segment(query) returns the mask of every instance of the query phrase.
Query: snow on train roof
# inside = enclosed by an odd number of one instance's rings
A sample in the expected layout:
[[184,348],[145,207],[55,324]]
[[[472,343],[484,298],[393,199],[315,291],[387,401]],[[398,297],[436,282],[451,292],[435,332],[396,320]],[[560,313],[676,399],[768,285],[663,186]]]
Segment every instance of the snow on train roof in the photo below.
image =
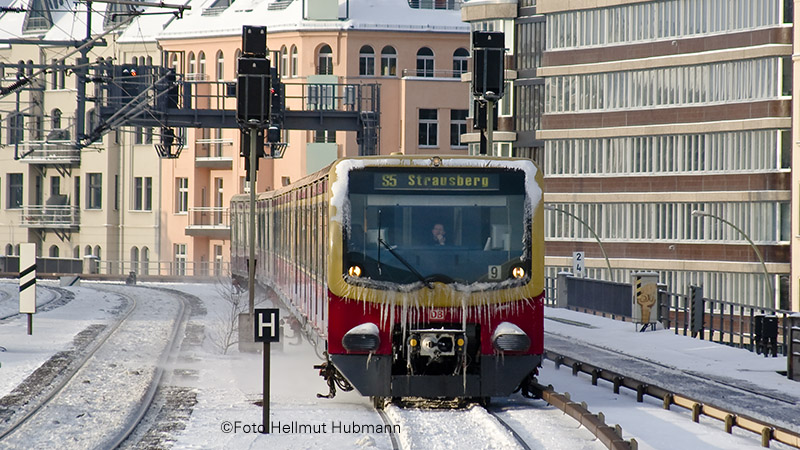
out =
[[[346,224],[349,213],[349,203],[347,199],[347,190],[349,183],[349,173],[353,170],[362,169],[369,166],[400,166],[404,165],[416,167],[431,167],[431,158],[400,159],[392,158],[373,158],[368,159],[352,159],[342,160],[335,164],[336,180],[331,187],[331,205],[337,209],[331,220]],[[521,171],[525,172],[526,184],[526,193],[530,203],[529,207],[533,210],[542,201],[542,191],[535,178],[539,169],[529,160],[508,160],[481,158],[443,158],[440,167],[451,167],[502,168]]]
[[205,36],[220,36],[241,35],[242,25],[265,25],[270,32],[302,30],[359,30],[382,31],[432,31],[465,33],[469,31],[469,25],[461,21],[460,10],[415,9],[410,7],[407,0],[350,0],[348,9],[342,1],[339,6],[340,16],[350,15],[346,20],[304,20],[303,1],[293,0],[287,4],[286,0],[238,0],[217,15],[210,15],[207,11],[216,0],[198,0],[191,2],[192,11],[186,13],[183,19],[175,20],[159,35],[159,39],[175,39]]

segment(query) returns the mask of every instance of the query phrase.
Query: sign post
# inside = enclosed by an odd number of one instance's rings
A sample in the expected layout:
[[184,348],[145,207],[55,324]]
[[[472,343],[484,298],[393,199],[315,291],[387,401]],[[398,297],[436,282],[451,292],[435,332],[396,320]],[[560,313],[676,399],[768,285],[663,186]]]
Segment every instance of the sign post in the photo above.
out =
[[262,409],[262,421],[265,434],[269,434],[270,430],[269,415],[270,388],[270,342],[279,342],[280,335],[279,324],[279,309],[275,308],[268,308],[266,309],[255,309],[255,333],[254,338],[256,342],[263,342],[263,386]]
[[573,272],[575,276],[581,278],[585,277],[585,269],[584,252],[581,251],[577,252],[573,252]]
[[32,335],[32,320],[33,316],[36,312],[36,244],[32,243],[22,243],[20,246],[20,259],[19,288],[20,294],[19,298],[20,306],[19,313],[28,315],[28,335]]

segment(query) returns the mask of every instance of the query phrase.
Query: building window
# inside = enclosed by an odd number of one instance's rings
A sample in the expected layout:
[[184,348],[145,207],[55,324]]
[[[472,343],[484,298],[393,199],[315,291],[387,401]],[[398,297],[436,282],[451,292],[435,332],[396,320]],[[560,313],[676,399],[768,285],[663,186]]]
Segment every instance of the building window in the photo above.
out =
[[118,210],[119,208],[119,175],[115,174],[114,177],[114,210]]
[[152,210],[152,177],[134,177],[134,204],[133,210],[142,211],[148,211]]
[[200,51],[198,55],[198,74],[200,74],[199,80],[200,79],[205,79],[206,67],[206,59],[204,51]]
[[9,243],[9,244],[6,245],[5,250],[5,256],[11,256],[14,254],[13,251],[13,245]]
[[463,48],[459,48],[454,52],[453,59],[453,77],[458,78],[462,74],[467,72],[468,67],[469,51]]
[[58,258],[59,256],[59,247],[56,245],[52,245],[49,250],[49,256],[52,258]]
[[438,112],[436,109],[419,109],[419,147],[435,147],[438,143],[437,139],[438,131],[438,126],[437,122]]
[[291,76],[293,77],[297,77],[298,75],[298,68],[299,64],[298,51],[297,47],[294,44],[291,49]]
[[461,136],[467,132],[466,125],[466,119],[468,114],[468,110],[451,110],[450,113],[451,118],[450,129],[450,143],[451,147],[466,147],[466,144],[461,142]]
[[187,69],[187,74],[195,74],[196,72],[196,64],[195,55],[193,52],[189,52],[187,60],[188,60]]
[[216,276],[220,276],[224,275],[223,270],[223,249],[222,245],[214,245],[214,273]]
[[371,46],[366,45],[361,47],[359,57],[359,75],[364,76],[374,76],[375,60],[374,51]]
[[146,127],[145,130],[144,143],[147,144],[152,144],[153,142],[153,137],[154,133],[152,127]]
[[13,145],[20,143],[24,140],[24,123],[23,114],[13,113],[8,117],[7,143]]
[[131,270],[137,273],[138,273],[139,257],[139,251],[138,247],[135,246],[131,248]]
[[62,127],[62,113],[60,109],[57,108],[52,110],[51,115],[51,128],[54,130],[63,128]]
[[80,176],[76,176],[74,180],[74,192],[73,197],[75,200],[75,206],[80,208],[81,204],[81,189]]
[[219,50],[216,55],[216,79],[220,81],[224,79],[224,56],[223,51]]
[[333,64],[332,51],[330,46],[326,44],[321,47],[319,51],[318,61],[317,74],[324,75],[333,75]]
[[186,244],[174,244],[175,266],[174,275],[182,276],[186,275]]
[[8,209],[17,209],[22,207],[23,197],[23,173],[9,173],[7,178],[8,180],[8,184],[7,193],[8,191],[7,206]]
[[333,130],[314,130],[314,143],[336,143],[336,132]]
[[89,173],[88,176],[87,205],[87,209],[101,209],[102,205],[102,173]]
[[188,212],[188,203],[189,187],[188,178],[180,177],[176,179],[176,206],[175,213],[184,213]]
[[280,52],[280,58],[281,56],[280,65],[280,72],[282,77],[287,77],[289,73],[289,58],[288,51],[286,46],[282,46]]
[[148,247],[142,247],[141,252],[141,273],[145,275],[149,274],[149,251]]
[[434,54],[432,50],[427,47],[422,47],[417,53],[417,71],[416,76],[421,77],[434,77]]
[[50,196],[59,196],[60,194],[60,182],[61,178],[57,176],[51,176],[50,179]]
[[134,127],[134,144],[139,145],[143,144],[144,142],[144,131],[142,127]]
[[396,76],[397,59],[396,50],[391,46],[387,46],[382,49],[381,54],[381,76]]

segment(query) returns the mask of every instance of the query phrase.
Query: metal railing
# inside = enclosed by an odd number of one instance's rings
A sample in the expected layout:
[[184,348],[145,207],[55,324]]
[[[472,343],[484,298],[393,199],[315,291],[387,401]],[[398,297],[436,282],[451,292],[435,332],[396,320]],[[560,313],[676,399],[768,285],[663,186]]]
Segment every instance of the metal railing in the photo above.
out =
[[80,226],[80,208],[76,206],[64,205],[36,205],[34,206],[24,206],[22,211],[21,220],[21,225],[28,227],[53,228],[75,228]]
[[[660,289],[659,293],[661,322],[666,329],[673,330],[675,334],[680,334],[753,351],[776,354],[787,355],[789,344],[792,311],[736,303],[713,299],[702,298],[702,305],[695,305],[695,311],[702,311],[701,315],[693,319],[692,301],[689,296]],[[630,316],[622,315],[617,311],[605,311],[603,302],[591,304],[582,301],[579,307],[569,302],[567,308],[584,312],[597,313],[630,321]],[[549,306],[557,305],[558,279],[553,277],[545,277],[545,304]],[[765,345],[765,333],[763,328],[765,319],[777,321],[777,335],[774,343],[769,342]],[[630,301],[630,295],[620,301]]]
[[193,207],[189,209],[189,228],[217,228],[230,229],[230,211],[228,207]]
[[431,9],[454,10],[459,10],[462,8],[463,0],[408,0],[408,3],[411,8],[418,9]]
[[53,140],[49,141],[43,140],[37,140],[33,141],[25,141],[20,144],[21,161],[29,163],[77,163],[81,161],[80,152],[70,140]]
[[403,78],[409,77],[424,78],[441,78],[452,79],[456,81],[460,81],[461,74],[466,73],[466,71],[437,69],[438,70],[414,69],[403,69],[401,73]]
[[195,147],[195,160],[218,160],[222,159],[229,160],[233,159],[233,139],[226,139],[221,138],[217,139],[197,139]]
[[114,261],[98,259],[94,259],[91,265],[84,263],[84,273],[106,275],[127,275],[133,272],[140,276],[164,276],[197,277],[230,277],[230,263],[226,261],[188,261],[184,260],[164,261]]
[[[748,350],[760,352],[786,355],[788,350],[789,327],[789,318],[793,312],[765,307],[746,305],[719,300],[702,298],[702,319],[692,325],[692,308],[690,296],[661,291],[661,321],[665,328],[674,330],[675,334],[680,334]],[[773,348],[760,348],[763,322],[765,317],[773,317],[777,322],[777,337]]]

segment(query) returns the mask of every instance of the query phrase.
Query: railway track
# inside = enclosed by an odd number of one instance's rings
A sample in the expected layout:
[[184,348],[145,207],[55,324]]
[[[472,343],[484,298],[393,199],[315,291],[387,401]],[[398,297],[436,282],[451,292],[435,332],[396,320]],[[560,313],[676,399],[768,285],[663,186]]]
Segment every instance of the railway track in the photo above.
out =
[[[598,416],[591,415],[584,405],[578,405],[568,401],[567,397],[550,392],[550,401],[559,411],[542,402],[525,399],[513,400],[501,400],[501,404],[483,407],[477,404],[458,404],[454,402],[414,402],[410,408],[405,405],[390,405],[384,410],[376,409],[386,428],[399,427],[400,433],[390,434],[393,450],[403,449],[496,448],[519,448],[525,450],[548,448],[549,444],[558,442],[561,448],[607,448],[618,450],[636,448],[635,441],[625,441],[621,438],[619,429],[606,426]],[[562,411],[575,418],[584,428],[576,428],[571,420],[563,416]]]
[[[18,311],[18,305],[16,298],[18,295],[18,284],[15,283],[3,284],[3,288],[0,292],[0,322],[13,319],[21,315]],[[68,290],[52,286],[37,284],[37,288],[47,292],[47,299],[41,302],[37,302],[37,312],[45,312],[66,304],[74,298],[74,294]],[[13,292],[9,294],[9,290]]]
[[[111,293],[125,299],[127,306],[119,320],[99,333],[93,341],[59,378],[55,386],[47,392],[37,396],[18,414],[12,416],[8,425],[0,428],[0,445],[11,447],[42,447],[59,448],[81,441],[81,446],[95,448],[116,448],[132,433],[150,406],[164,372],[165,361],[174,353],[186,320],[186,306],[183,297],[171,302],[165,300],[176,297],[148,289],[147,295],[137,295],[128,289],[105,285],[91,288]],[[71,424],[70,428],[57,426],[59,432],[52,432],[54,424]]]
[[[789,415],[795,415],[797,405],[794,400],[780,397],[768,392],[759,392],[747,386],[743,386],[695,373],[681,373],[679,378],[671,383],[659,382],[656,376],[644,379],[644,374],[651,374],[660,370],[664,373],[672,373],[675,369],[656,362],[627,355],[617,355],[628,361],[634,361],[638,370],[632,372],[629,364],[615,364],[616,370],[611,369],[596,361],[603,361],[608,365],[612,360],[609,350],[587,344],[580,344],[587,350],[598,356],[592,362],[565,351],[562,343],[562,350],[547,349],[544,356],[555,363],[556,367],[565,366],[570,367],[574,376],[583,373],[590,376],[592,385],[598,386],[598,380],[604,380],[611,384],[614,393],[619,393],[622,387],[635,392],[637,402],[643,402],[646,395],[661,401],[664,409],[668,410],[674,405],[691,411],[691,419],[698,423],[702,415],[721,421],[726,432],[730,434],[735,427],[760,435],[762,446],[768,447],[772,440],[800,449],[800,434],[784,424],[777,424],[764,417],[765,413],[764,405],[777,404],[786,409]],[[735,410],[731,407],[714,401],[712,397],[719,392],[718,398],[733,398],[743,403],[742,407]],[[753,413],[748,414],[742,411],[754,411],[763,417],[754,417]],[[703,388],[707,389],[706,396],[697,395]],[[762,409],[751,409],[751,405],[760,406]],[[551,343],[556,337],[548,334]],[[620,365],[628,370],[619,370]],[[686,391],[694,391],[694,395]],[[631,373],[643,374],[637,376]]]

